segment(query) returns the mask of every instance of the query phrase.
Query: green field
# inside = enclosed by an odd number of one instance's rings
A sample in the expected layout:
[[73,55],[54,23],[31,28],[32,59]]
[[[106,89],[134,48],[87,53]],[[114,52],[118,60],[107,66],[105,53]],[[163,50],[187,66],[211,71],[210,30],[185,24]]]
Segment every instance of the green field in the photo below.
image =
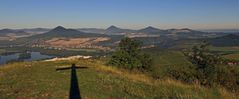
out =
[[177,51],[159,51],[157,52],[150,52],[153,54],[151,54],[153,57],[155,64],[161,66],[168,66],[172,65],[170,66],[177,65],[185,65],[183,66],[188,65],[192,65],[181,52]]
[[[226,47],[220,47],[210,46],[209,48],[211,51],[221,55],[225,58],[229,59],[238,60],[239,60],[239,48],[238,46]],[[196,43],[192,41],[193,42],[186,42],[178,44],[172,47],[171,49],[189,49],[198,44],[200,43]]]
[[211,50],[216,52],[222,54],[224,58],[229,59],[235,60],[239,60],[239,47],[210,47]]
[[211,45],[210,49],[214,51],[235,51],[239,52],[239,47],[212,47]]
[[68,48],[67,50],[72,51],[79,51],[92,52],[96,52],[100,50],[95,49],[72,49]]
[[239,48],[237,47],[210,47],[210,50],[218,53],[221,53],[222,55],[233,54],[239,53]]
[[0,49],[0,54],[4,53],[5,51],[5,49]]
[[239,53],[235,54],[232,54],[224,55],[225,58],[234,60],[238,60],[239,62]]
[[[200,99],[234,99],[239,98],[235,94],[231,93],[224,89],[220,87],[210,88],[206,88],[201,86],[197,84],[185,84],[181,82],[170,79],[158,80],[152,78],[149,73],[134,72],[130,72],[126,70],[105,66],[103,61],[97,60],[77,60],[75,61],[69,61],[47,62],[27,62],[8,64],[4,66],[0,67],[0,99],[27,99],[31,98],[50,99],[68,99],[69,95],[70,83],[70,70],[58,71],[55,70],[61,66],[69,66],[73,63],[77,63],[76,66],[85,66],[89,68],[85,69],[81,69],[77,70],[78,83],[80,88],[81,97],[84,99],[104,99],[141,98],[151,99],[154,98],[158,99],[163,98],[169,98]],[[167,57],[162,55],[163,60],[162,61],[162,66],[171,65],[167,62]],[[177,57],[178,54],[172,57]],[[170,64],[173,65],[174,63]]]

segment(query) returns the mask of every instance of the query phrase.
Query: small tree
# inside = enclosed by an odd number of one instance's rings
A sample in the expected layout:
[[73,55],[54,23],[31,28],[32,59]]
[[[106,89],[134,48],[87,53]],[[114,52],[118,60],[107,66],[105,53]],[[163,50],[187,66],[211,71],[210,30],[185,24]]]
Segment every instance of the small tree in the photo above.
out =
[[138,69],[142,70],[149,69],[152,64],[152,59],[149,55],[142,53],[141,49],[142,45],[142,42],[129,38],[124,38],[120,41],[119,46],[119,48],[114,52],[109,62],[108,63],[115,66],[126,68],[131,70],[134,69]]
[[186,56],[188,56],[190,61],[197,66],[196,68],[198,73],[197,77],[201,83],[207,85],[211,85],[213,82],[216,76],[215,66],[221,63],[221,57],[210,52],[210,50],[208,48],[209,44],[208,43],[204,41],[203,43],[198,46],[194,46],[190,52],[186,53]]

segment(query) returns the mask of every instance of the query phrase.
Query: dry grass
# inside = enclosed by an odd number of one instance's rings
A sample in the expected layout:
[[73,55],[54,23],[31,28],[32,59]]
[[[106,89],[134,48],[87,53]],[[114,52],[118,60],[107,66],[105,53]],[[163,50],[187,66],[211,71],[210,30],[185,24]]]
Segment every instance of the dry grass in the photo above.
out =
[[78,66],[87,66],[89,69],[81,70],[77,71],[81,93],[82,97],[88,99],[122,99],[143,98],[150,99],[154,98],[165,99],[173,98],[188,99],[234,99],[238,98],[235,95],[220,87],[218,88],[206,88],[196,84],[187,84],[174,80],[170,79],[160,80],[156,80],[151,77],[146,73],[135,71],[130,71],[110,66],[106,66],[103,61],[96,60],[92,59],[83,59],[79,60],[64,61],[46,62],[25,62],[9,64],[3,67],[0,67],[0,98],[38,98],[47,99],[45,98],[56,99],[62,98],[66,99],[68,98],[69,84],[69,80],[70,70],[56,72],[55,69],[59,66],[69,66],[74,63]]
[[97,45],[97,43],[110,40],[110,38],[104,37],[90,37],[88,38],[54,38],[47,41],[46,40],[46,45],[53,47],[62,48],[90,48],[103,49],[107,49],[109,48]]
[[232,54],[224,55],[223,57],[227,58],[228,59],[239,60],[239,53],[235,53],[237,54]]
[[46,43],[52,46],[57,47],[70,47],[85,46],[90,46],[103,41],[107,41],[111,39],[110,38],[104,37],[92,37],[88,38],[68,38],[70,39],[66,38],[54,38],[50,40],[46,41]]

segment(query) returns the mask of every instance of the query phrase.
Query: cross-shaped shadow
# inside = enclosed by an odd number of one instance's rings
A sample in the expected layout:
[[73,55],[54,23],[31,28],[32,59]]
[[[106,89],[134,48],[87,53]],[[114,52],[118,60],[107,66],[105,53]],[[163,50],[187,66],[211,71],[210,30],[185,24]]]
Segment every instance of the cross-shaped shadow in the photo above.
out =
[[71,81],[70,90],[69,95],[70,93],[69,98],[70,99],[81,99],[80,90],[78,83],[78,81],[76,69],[86,69],[89,67],[76,67],[75,64],[72,64],[72,67],[58,68],[55,70],[59,71],[57,70],[66,70],[71,69]]

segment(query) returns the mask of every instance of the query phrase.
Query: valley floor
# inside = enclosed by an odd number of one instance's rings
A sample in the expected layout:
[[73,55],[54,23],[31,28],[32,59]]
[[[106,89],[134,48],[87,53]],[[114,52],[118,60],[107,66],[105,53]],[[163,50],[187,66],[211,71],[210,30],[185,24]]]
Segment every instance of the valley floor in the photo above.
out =
[[34,62],[25,62],[8,64],[0,67],[0,99],[29,99],[33,98],[44,99],[68,99],[69,95],[70,85],[70,79],[71,71],[69,70],[56,71],[57,68],[64,66],[71,66],[72,63],[76,63],[76,66],[83,66],[88,68],[82,69],[77,69],[77,74],[78,82],[80,90],[81,97],[84,99],[118,99],[143,98],[150,99],[154,98],[158,99],[165,98],[169,98],[173,99],[177,98],[192,99],[235,99],[239,97],[232,93],[222,88],[206,88],[196,84],[189,85],[178,81],[168,79],[166,80],[156,80],[147,75],[147,73],[134,72],[130,72],[126,70],[118,69],[113,67],[105,66],[103,61],[98,60],[94,59],[81,59],[83,60],[67,61],[58,61],[48,62],[44,61]]

